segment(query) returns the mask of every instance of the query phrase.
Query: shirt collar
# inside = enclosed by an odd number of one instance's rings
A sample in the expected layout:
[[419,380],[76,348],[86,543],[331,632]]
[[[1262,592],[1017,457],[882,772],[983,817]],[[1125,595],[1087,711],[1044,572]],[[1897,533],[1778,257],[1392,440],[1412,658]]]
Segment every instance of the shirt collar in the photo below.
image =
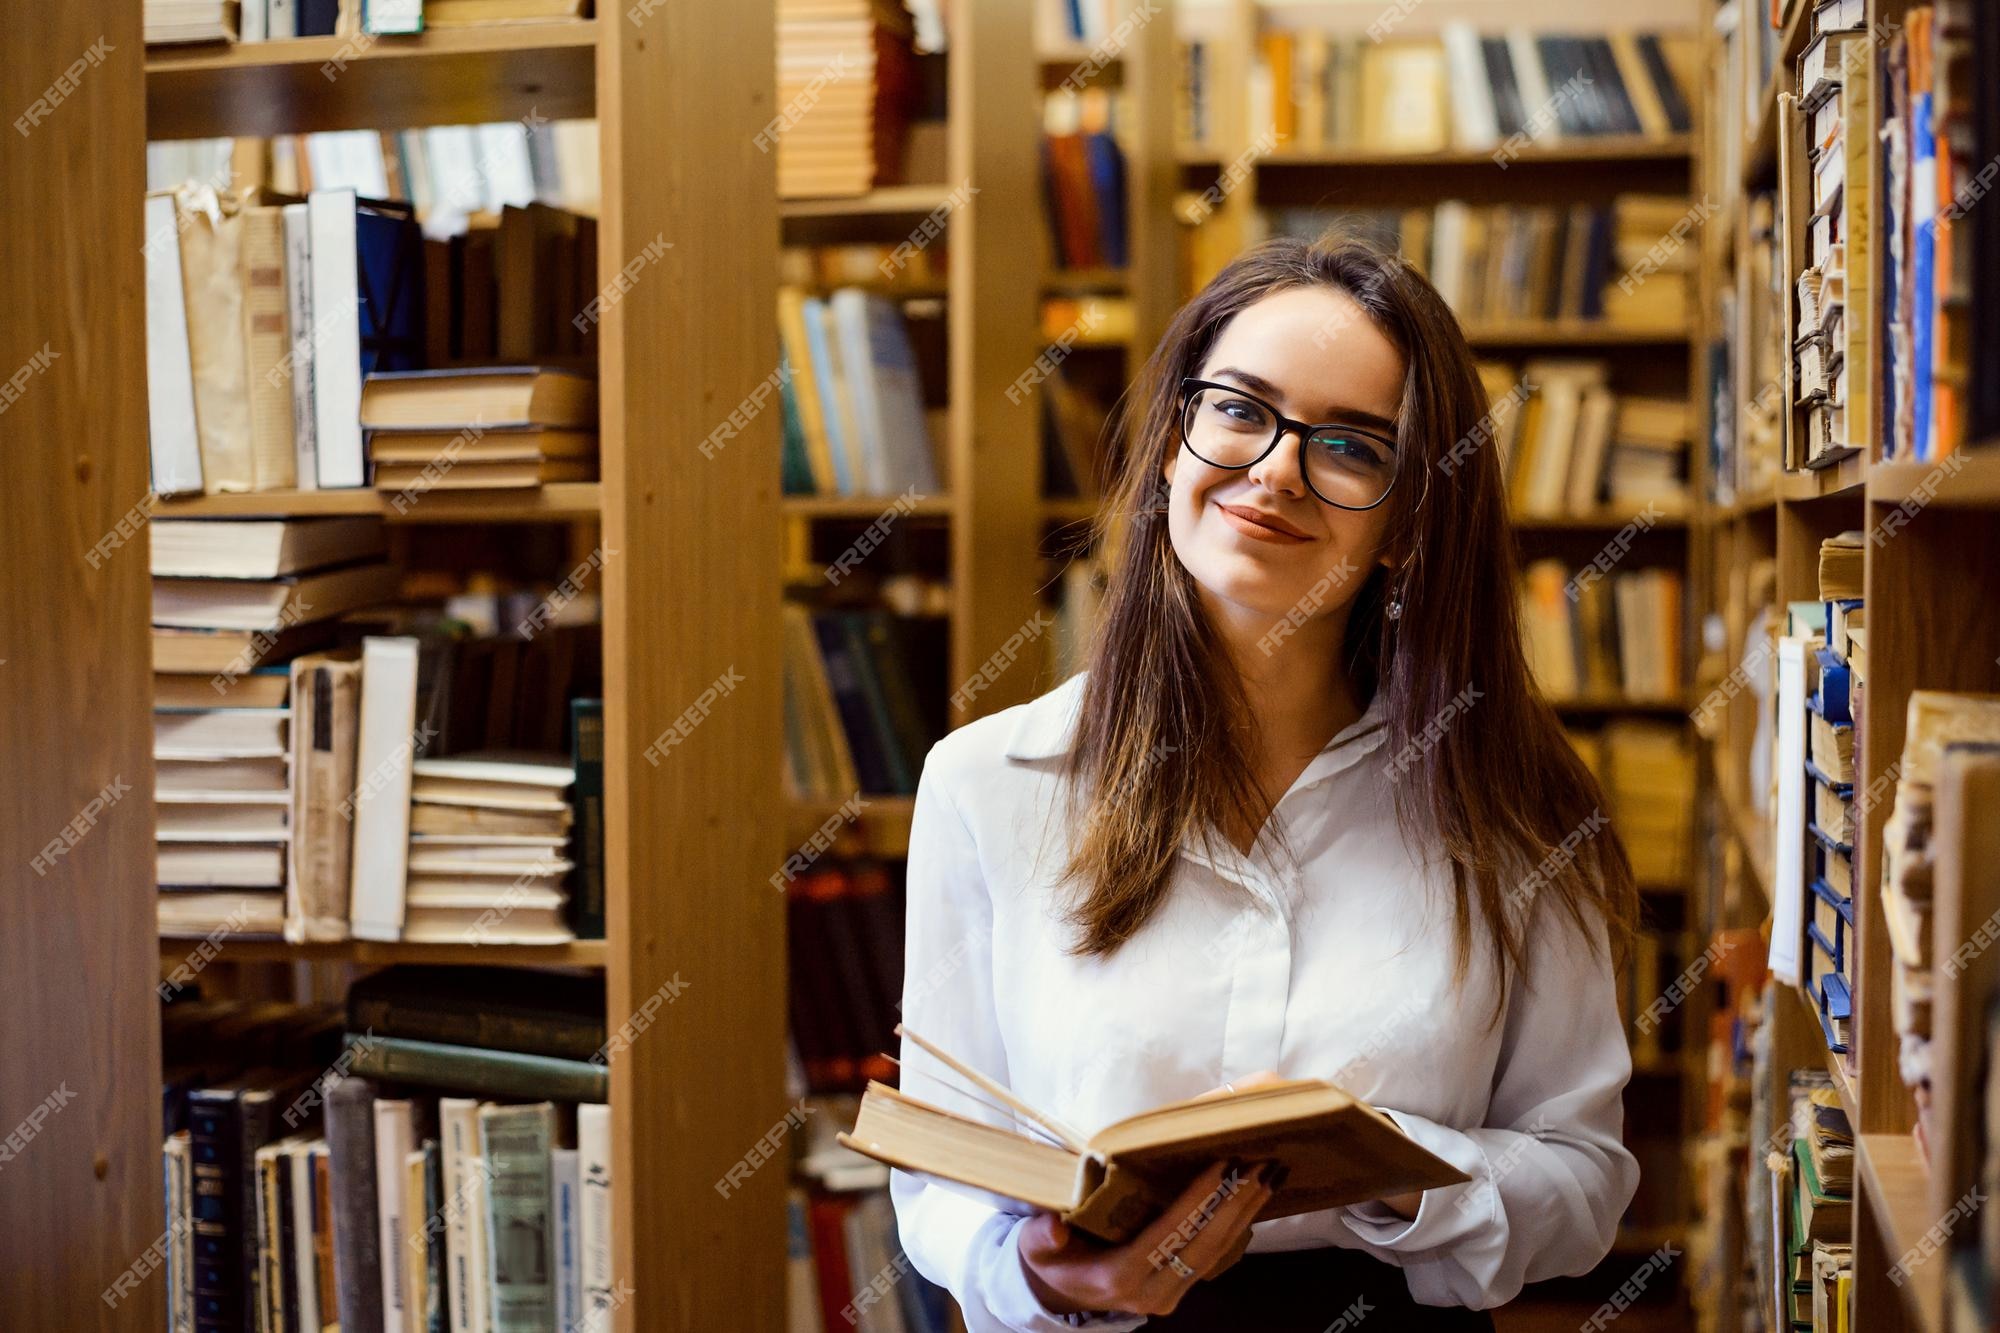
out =
[[[1006,753],[1011,760],[1043,760],[1067,754],[1071,747],[1082,704],[1087,673],[1081,671],[1050,692],[1018,708]],[[1361,717],[1337,733],[1301,774],[1301,781],[1314,781],[1343,769],[1378,747],[1387,736],[1386,690],[1378,690]]]

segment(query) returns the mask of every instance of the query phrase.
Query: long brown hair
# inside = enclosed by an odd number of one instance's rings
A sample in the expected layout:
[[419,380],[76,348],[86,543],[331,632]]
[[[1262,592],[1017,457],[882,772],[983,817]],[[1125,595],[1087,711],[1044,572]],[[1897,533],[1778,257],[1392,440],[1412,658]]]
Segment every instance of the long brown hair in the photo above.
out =
[[[1178,447],[1179,382],[1198,374],[1219,332],[1244,308],[1279,291],[1314,284],[1346,293],[1401,353],[1407,366],[1398,422],[1399,480],[1389,495],[1388,568],[1376,567],[1355,597],[1342,650],[1357,699],[1383,694],[1399,824],[1416,847],[1437,841],[1452,867],[1456,975],[1463,981],[1475,941],[1475,907],[1503,989],[1524,964],[1527,905],[1546,895],[1588,936],[1586,908],[1602,918],[1616,947],[1627,940],[1638,904],[1629,858],[1605,822],[1601,790],[1530,681],[1519,626],[1515,539],[1505,511],[1501,466],[1491,442],[1488,398],[1455,317],[1428,282],[1400,259],[1354,237],[1333,232],[1313,242],[1275,238],[1240,255],[1178,312],[1118,412],[1115,476],[1096,533],[1111,569],[1076,733],[1065,767],[1076,810],[1067,872],[1077,954],[1107,957],[1138,931],[1165,900],[1184,838],[1211,843],[1228,822],[1258,829],[1269,806],[1252,777],[1241,726],[1254,725],[1239,678],[1168,538],[1161,468]],[[1404,606],[1398,619],[1383,614],[1391,582]]]

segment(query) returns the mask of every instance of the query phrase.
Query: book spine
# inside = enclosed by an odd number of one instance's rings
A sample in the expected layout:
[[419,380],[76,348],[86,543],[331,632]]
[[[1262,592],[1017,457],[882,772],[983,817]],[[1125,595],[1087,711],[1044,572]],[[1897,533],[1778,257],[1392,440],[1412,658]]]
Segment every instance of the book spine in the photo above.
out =
[[423,1182],[426,1285],[424,1311],[424,1333],[447,1333],[449,1325],[449,1283],[445,1227],[438,1224],[447,1205],[443,1185],[441,1144],[436,1140],[427,1140],[423,1147]]
[[413,1108],[409,1100],[385,1099],[374,1102],[375,1161],[380,1297],[385,1327],[393,1333],[408,1333],[408,1274],[410,1250],[406,1243],[405,1214],[406,1202],[407,1154],[411,1145]]
[[602,1048],[606,1039],[605,1025],[562,1016],[492,1012],[468,1012],[450,1007],[450,998],[441,996],[435,1009],[423,998],[400,999],[389,996],[370,996],[350,1001],[349,1029],[374,1032],[381,1036],[411,1039],[434,1043],[586,1062]]
[[590,1104],[577,1107],[578,1168],[580,1201],[579,1218],[580,1279],[586,1316],[600,1324],[613,1304],[611,1229],[613,1183],[610,1150],[610,1107]]
[[289,339],[289,377],[295,462],[295,485],[302,490],[318,489],[316,415],[313,366],[313,294],[309,221],[305,204],[293,204],[282,207]]
[[231,1110],[237,1094],[226,1090],[197,1089],[188,1094],[193,1193],[191,1235],[194,1253],[194,1325],[197,1333],[237,1333],[243,1326],[240,1197],[241,1151],[240,1126]]
[[352,1077],[341,1080],[328,1095],[326,1114],[330,1159],[333,1262],[341,1333],[384,1333],[382,1298],[380,1239],[377,1223],[374,1105],[374,1086],[366,1080]]
[[599,1103],[608,1097],[608,1068],[595,1063],[378,1036],[363,1044],[350,1045],[354,1072],[372,1078],[446,1088],[481,1096],[532,1098]]
[[574,810],[571,857],[576,866],[569,907],[571,931],[580,939],[605,939],[606,917],[604,777],[604,723],[602,699],[573,699],[571,707],[575,777],[572,790]]
[[480,1112],[481,1151],[489,1166],[490,1303],[492,1333],[544,1333],[554,1326],[555,1304],[549,1156],[553,1134],[553,1107],[544,1103],[530,1106],[486,1106]]
[[452,1333],[484,1333],[483,1264],[473,1248],[472,1172],[478,1159],[477,1103],[468,1099],[442,1098],[438,1104],[444,1184],[448,1205],[445,1212],[446,1286],[448,1290],[448,1326]]
[[313,1175],[313,1153],[311,1145],[299,1145],[289,1155],[288,1168],[291,1178],[292,1282],[296,1297],[296,1328],[302,1333],[319,1333],[323,1326],[318,1295],[315,1221],[316,1190]]
[[557,1328],[565,1333],[578,1325],[582,1318],[581,1267],[578,1246],[580,1238],[578,1211],[579,1197],[579,1155],[575,1149],[554,1149],[551,1154],[552,1204],[556,1229],[557,1273]]
[[288,292],[285,269],[286,247],[282,209],[268,206],[245,209],[241,263],[244,333],[247,355],[250,436],[255,489],[293,488],[297,479],[291,396],[281,368],[289,347]]

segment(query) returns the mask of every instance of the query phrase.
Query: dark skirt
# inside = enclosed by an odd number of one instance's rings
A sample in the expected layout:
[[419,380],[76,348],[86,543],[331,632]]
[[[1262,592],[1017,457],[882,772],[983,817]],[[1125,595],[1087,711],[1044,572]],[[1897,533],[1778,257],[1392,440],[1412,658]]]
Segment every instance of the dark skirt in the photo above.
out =
[[1145,1333],[1344,1333],[1361,1328],[1376,1333],[1490,1333],[1493,1323],[1486,1311],[1420,1306],[1412,1299],[1402,1270],[1355,1249],[1323,1248],[1247,1255],[1228,1271],[1211,1281],[1197,1282],[1173,1314],[1148,1319]]

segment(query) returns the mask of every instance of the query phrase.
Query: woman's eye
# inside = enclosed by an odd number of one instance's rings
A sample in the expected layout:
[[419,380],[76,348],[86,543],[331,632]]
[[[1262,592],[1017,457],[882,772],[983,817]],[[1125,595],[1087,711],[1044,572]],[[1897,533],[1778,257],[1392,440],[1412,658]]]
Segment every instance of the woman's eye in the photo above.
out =
[[1256,404],[1240,399],[1230,400],[1226,399],[1214,402],[1213,406],[1215,410],[1233,423],[1247,425],[1261,425],[1266,420],[1264,411]]
[[1381,449],[1370,441],[1357,437],[1333,435],[1315,436],[1315,444],[1319,451],[1332,458],[1345,462],[1372,465],[1379,465],[1385,460]]

